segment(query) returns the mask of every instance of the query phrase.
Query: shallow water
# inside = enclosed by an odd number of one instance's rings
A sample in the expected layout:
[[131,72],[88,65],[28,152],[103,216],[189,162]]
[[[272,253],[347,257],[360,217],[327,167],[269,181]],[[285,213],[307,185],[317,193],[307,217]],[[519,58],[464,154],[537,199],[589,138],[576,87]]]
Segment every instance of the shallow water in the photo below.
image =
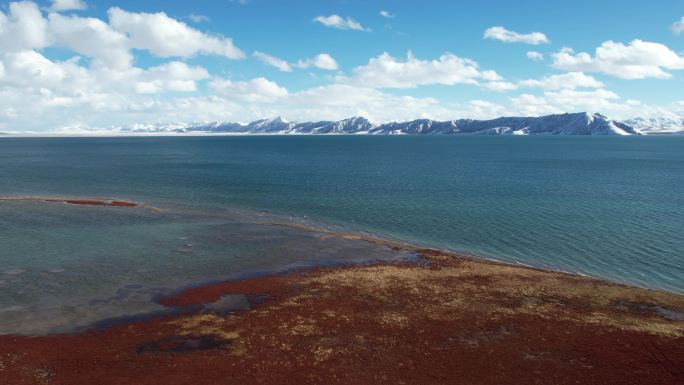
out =
[[388,247],[360,240],[352,241],[343,238],[282,225],[245,222],[245,215],[237,218],[172,212],[161,213],[143,209],[82,206],[40,202],[3,202],[2,222],[14,224],[11,229],[3,229],[0,253],[3,269],[0,273],[0,332],[42,333],[72,331],[106,319],[164,311],[163,307],[154,302],[155,298],[185,286],[253,275],[261,272],[278,271],[315,265],[409,258],[413,253],[393,251]]
[[261,137],[105,138],[0,138],[0,196],[40,195],[117,198],[141,201],[164,211],[107,207],[86,207],[42,202],[0,202],[0,333],[62,331],[82,327],[105,318],[160,310],[151,300],[159,294],[188,284],[314,264],[405,257],[409,256],[365,241],[352,241],[285,226],[257,224],[270,221],[301,223],[338,231],[359,232],[509,261],[597,276],[644,286],[684,293],[684,137],[600,138],[556,137],[415,137],[321,136]]

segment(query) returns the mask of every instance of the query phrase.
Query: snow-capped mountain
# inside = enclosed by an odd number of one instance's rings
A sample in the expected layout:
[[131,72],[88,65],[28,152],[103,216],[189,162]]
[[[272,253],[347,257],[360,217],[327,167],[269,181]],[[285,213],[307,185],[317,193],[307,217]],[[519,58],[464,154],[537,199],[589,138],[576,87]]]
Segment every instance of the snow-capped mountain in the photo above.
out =
[[491,120],[481,120],[463,119],[443,122],[422,119],[403,123],[389,123],[377,127],[370,133],[397,134],[453,134],[514,135],[546,134],[559,135],[641,135],[639,131],[624,123],[612,120],[598,113],[570,113],[535,117],[503,117]]
[[675,116],[669,116],[671,117],[643,118],[639,117],[631,119],[625,121],[625,123],[639,130],[648,134],[684,134],[684,118]]
[[582,112],[551,115],[538,117],[505,117],[489,120],[462,119],[449,121],[438,121],[427,119],[421,119],[405,122],[397,122],[374,124],[361,116],[338,121],[298,122],[289,122],[281,118],[259,120],[246,124],[223,122],[196,123],[192,124],[179,123],[154,127],[146,126],[132,127],[128,132],[225,133],[256,134],[363,134],[386,135],[413,134],[432,135],[455,134],[502,135],[532,135],[537,134],[560,135],[639,135],[644,134],[641,130],[625,123],[609,119],[605,116],[597,113],[586,113]]

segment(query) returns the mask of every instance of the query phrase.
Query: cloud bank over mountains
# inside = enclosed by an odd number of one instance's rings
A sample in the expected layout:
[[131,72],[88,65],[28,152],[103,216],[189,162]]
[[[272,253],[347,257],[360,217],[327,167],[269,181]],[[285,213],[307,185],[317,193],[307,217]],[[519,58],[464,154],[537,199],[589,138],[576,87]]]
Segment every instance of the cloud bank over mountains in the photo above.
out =
[[[163,12],[135,12],[116,7],[108,8],[105,19],[81,15],[90,5],[81,0],[55,0],[48,8],[31,1],[12,2],[5,10],[0,9],[0,131],[36,131],[78,127],[106,127],[116,125],[206,120],[247,121],[280,115],[293,120],[338,120],[353,116],[364,116],[377,122],[423,118],[446,120],[461,118],[487,119],[504,115],[535,116],[583,110],[600,111],[616,119],[677,113],[682,110],[678,100],[663,106],[650,106],[634,99],[624,99],[597,76],[623,80],[652,79],[671,79],[677,71],[684,69],[684,56],[663,44],[639,40],[628,42],[604,41],[593,53],[577,52],[567,47],[545,52],[522,50],[520,56],[531,58],[530,65],[543,66],[545,57],[550,64],[549,73],[536,78],[508,78],[468,56],[447,51],[436,57],[419,57],[409,51],[404,58],[380,51],[363,62],[342,65],[334,52],[310,52],[307,56],[282,58],[254,47],[243,46],[231,37],[192,26]],[[317,80],[313,86],[287,87],[266,75],[246,78],[239,75],[210,70],[208,66],[191,62],[198,57],[223,62],[252,61],[266,71],[270,67],[288,76],[303,72]],[[499,25],[485,29],[483,44],[516,43],[541,47],[552,42],[543,32],[518,33]],[[371,36],[377,32],[351,17],[333,14],[309,19],[312,28],[331,28],[343,38],[354,35]],[[453,103],[422,91],[416,95],[411,91],[428,87],[449,87],[454,92],[469,87],[494,96]],[[384,22],[401,18],[387,9],[373,15]],[[152,57],[155,64],[141,65],[140,55]],[[206,17],[195,23],[209,24]],[[59,50],[62,55],[51,55],[52,50]],[[679,31],[676,22],[672,30]]]

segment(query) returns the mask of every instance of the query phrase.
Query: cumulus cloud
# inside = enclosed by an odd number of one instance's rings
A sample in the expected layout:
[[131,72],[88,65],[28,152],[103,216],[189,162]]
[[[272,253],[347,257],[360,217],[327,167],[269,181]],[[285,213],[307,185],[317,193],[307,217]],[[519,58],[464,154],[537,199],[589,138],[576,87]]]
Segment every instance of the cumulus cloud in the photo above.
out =
[[539,96],[528,94],[524,94],[511,98],[511,109],[522,115],[536,116],[549,114],[562,113],[570,111],[599,111],[610,114],[612,116],[619,116],[631,108],[625,103],[621,103],[619,95],[613,92],[603,89],[599,89],[588,91],[581,91],[569,89],[564,89],[557,91],[548,91]]
[[334,120],[347,118],[353,116],[363,116],[375,121],[405,120],[426,117],[436,117],[445,118],[451,114],[448,108],[442,105],[434,98],[418,98],[409,96],[393,95],[374,89],[357,87],[341,84],[329,85],[311,88],[292,94],[283,105],[287,110],[283,111],[287,116],[293,116],[297,119],[308,120],[330,119]]
[[353,30],[370,32],[371,30],[365,27],[355,20],[350,17],[344,18],[338,15],[334,14],[329,16],[319,16],[315,17],[313,21],[321,24],[327,27],[335,28],[345,30]]
[[3,54],[0,61],[5,76],[0,75],[0,123],[20,130],[37,129],[56,129],[62,127],[99,127],[111,125],[131,125],[137,123],[206,119],[243,121],[278,115],[297,120],[340,119],[355,115],[363,115],[375,120],[406,119],[419,117],[446,118],[455,113],[434,98],[420,98],[388,94],[375,89],[342,84],[334,84],[306,89],[292,93],[273,81],[263,78],[239,81],[217,78],[210,79],[209,86],[214,95],[207,96],[169,97],[160,98],[154,95],[165,92],[190,92],[197,89],[196,82],[210,77],[206,69],[179,62],[171,62],[147,69],[131,67],[127,69],[87,68],[80,65],[77,58],[62,62],[49,60],[35,50]]
[[528,51],[526,54],[526,56],[530,59],[534,61],[539,62],[544,60],[544,56],[542,53],[535,51]]
[[70,49],[80,54],[97,59],[99,64],[114,68],[124,68],[129,67],[133,59],[128,47],[128,40],[125,35],[112,29],[109,25],[99,19],[74,16],[63,16],[53,12],[49,17],[49,30],[54,40],[60,45]]
[[[125,113],[132,121],[141,122],[147,116],[163,116],[167,122],[180,121],[191,121],[199,115],[202,119],[246,122],[267,117],[281,116],[291,121],[336,120],[357,116],[364,116],[374,121],[405,120],[419,118],[428,118],[449,119],[456,112],[451,108],[443,105],[433,98],[420,98],[388,94],[374,89],[361,89],[347,85],[331,84],[288,94],[268,100],[263,98],[253,98],[247,103],[236,94],[222,94],[218,96],[182,98],[148,105],[138,110]],[[250,89],[251,84],[245,84],[245,88]]]
[[338,64],[336,60],[330,55],[326,53],[321,53],[312,58],[310,58],[303,60],[299,60],[296,65],[299,68],[308,68],[312,66],[320,69],[327,70],[338,70]]
[[231,38],[220,36],[209,35],[190,27],[184,23],[169,17],[164,12],[152,13],[138,13],[128,12],[117,7],[109,8],[108,13],[110,24],[114,29],[129,36],[131,48],[147,50],[159,57],[176,57],[187,58],[202,54],[210,54],[223,56],[232,59],[243,59],[245,55],[242,50],[235,46]]
[[215,79],[210,82],[210,87],[215,91],[231,99],[236,99],[251,102],[272,102],[288,95],[288,90],[274,82],[262,77],[244,81],[232,81],[228,79]]
[[481,81],[490,82],[495,82],[503,80],[495,71],[479,69],[479,64],[470,59],[462,58],[450,53],[445,53],[437,59],[429,60],[417,59],[410,51],[404,61],[396,59],[387,53],[382,54],[369,60],[368,64],[354,68],[352,77],[346,78],[339,78],[340,82],[366,87],[377,88],[413,88],[424,85],[439,84],[447,85],[464,84],[479,85]]
[[84,10],[88,8],[86,2],[82,0],[53,0],[49,10],[53,12],[60,12],[70,10]]
[[335,59],[330,55],[326,53],[322,53],[317,55],[312,58],[303,59],[291,65],[291,64],[284,60],[258,51],[254,51],[253,56],[266,64],[276,68],[283,72],[292,72],[293,67],[304,69],[312,67],[327,70],[334,70],[338,69],[338,65]]
[[673,32],[673,33],[678,34],[682,34],[680,33],[684,32],[684,17],[683,17],[678,21],[674,22],[670,27]]
[[9,11],[7,15],[0,10],[0,51],[18,51],[26,49],[43,48],[49,45],[50,41],[47,29],[47,22],[43,17],[40,10],[36,4],[31,2],[14,2],[9,4]]
[[60,125],[80,114],[91,113],[95,119],[101,111],[116,111],[129,102],[138,73],[118,70],[113,72],[116,76],[110,76],[109,70],[103,68],[89,69],[80,65],[77,57],[64,61],[53,61],[33,50],[5,53],[0,57],[7,75],[0,80],[0,111],[12,111],[10,115],[5,114],[5,122],[20,130],[37,125],[44,129],[55,129],[50,124]]
[[[210,77],[205,69],[180,62],[172,62],[147,69],[133,68],[118,70],[103,68],[85,68],[75,59],[61,62],[49,60],[36,51],[3,53],[0,68],[4,68],[5,76],[0,75],[0,124],[17,129],[75,127],[99,127],[115,125],[130,126],[137,123],[165,123],[177,121],[213,120],[248,121],[266,117],[281,116],[291,120],[341,119],[357,115],[365,116],[375,121],[404,120],[419,118],[447,119],[462,118],[491,118],[503,115],[534,115],[584,110],[601,111],[612,117],[624,116],[634,110],[635,101],[623,101],[613,92],[601,89],[586,91],[563,88],[556,90],[552,87],[541,95],[525,94],[512,97],[506,105],[480,100],[475,100],[452,104],[428,97],[416,97],[383,92],[378,89],[350,84],[332,84],[291,92],[284,87],[268,79],[234,80],[214,78],[209,81],[210,95],[193,94],[174,97],[156,97],[155,93],[170,92],[193,92],[197,82]],[[491,73],[485,76],[491,80],[498,77]]]
[[147,69],[136,68],[118,69],[83,67],[77,58],[61,61],[52,61],[36,51],[30,50],[0,54],[0,67],[4,68],[5,76],[0,76],[0,124],[15,130],[54,130],[66,126],[93,126],[122,123],[131,119],[160,119],[158,107],[165,99],[152,94],[166,92],[190,92],[197,89],[196,81],[207,78],[209,74],[205,69],[179,62],[171,62]]
[[[280,115],[292,120],[340,119],[360,114],[376,121],[403,120],[418,118],[450,119],[463,117],[490,118],[502,115],[529,115],[582,110],[597,110],[618,118],[650,108],[637,100],[623,100],[587,72],[620,73],[636,76],[667,77],[670,71],[682,68],[681,57],[664,46],[653,43],[621,45],[592,55],[562,50],[568,57],[553,57],[556,68],[580,66],[565,73],[519,81],[506,80],[495,71],[481,68],[476,61],[447,53],[435,58],[419,59],[409,53],[405,58],[395,58],[386,53],[374,57],[343,75],[318,79],[333,79],[332,83],[311,88],[289,90],[276,82],[262,77],[226,79],[214,76],[201,66],[191,65],[181,60],[199,55],[215,55],[237,59],[245,56],[229,38],[198,30],[163,13],[138,13],[112,8],[105,19],[49,12],[30,1],[11,3],[0,11],[0,126],[4,131],[33,129],[52,130],[62,127],[86,127],[174,121],[215,120],[244,121]],[[405,89],[436,85],[466,84],[494,91],[509,91],[525,87],[525,93],[512,96],[499,104],[480,99],[456,103],[441,101],[435,98],[400,95],[398,91],[386,92],[384,88]],[[338,62],[326,52],[293,63],[255,50],[254,57],[284,71],[300,68],[339,70]],[[158,58],[171,58],[146,68],[136,67],[137,50],[144,50]],[[58,60],[47,47],[62,47]]]
[[196,82],[208,78],[209,74],[204,68],[197,66],[190,66],[185,63],[176,61],[145,69],[132,67],[119,69],[100,67],[88,68],[80,65],[78,57],[63,61],[53,61],[33,50],[6,53],[0,57],[8,76],[0,80],[0,85],[16,88],[17,91],[29,94],[38,92],[46,93],[76,102],[87,102],[88,97],[95,96],[94,101],[104,94],[155,93],[165,91],[189,92],[197,89]]
[[[130,49],[147,50],[157,57],[176,57],[187,58],[200,54],[210,54],[224,56],[231,59],[244,59],[244,53],[234,45],[231,39],[221,36],[207,34],[192,28],[177,20],[170,18],[164,13],[131,13],[115,7],[108,10],[109,24],[97,18],[78,17],[74,15],[66,16],[56,13],[50,13],[46,19],[36,4],[28,1],[10,3],[8,13],[0,12],[0,50],[8,52],[43,48],[59,44],[80,54],[99,60],[99,64],[120,67],[126,67],[132,60]],[[57,2],[52,4],[63,8],[77,3]]]
[[580,72],[570,72],[568,73],[545,76],[539,79],[529,79],[520,81],[516,83],[500,80],[495,80],[480,84],[481,87],[496,91],[509,91],[518,89],[522,87],[529,88],[537,88],[545,90],[564,90],[562,89],[574,90],[580,88],[601,88],[605,85],[593,77]]
[[495,91],[499,91],[501,92],[505,91],[509,91],[517,89],[519,87],[515,84],[510,82],[504,81],[492,81],[481,84],[483,88]]
[[530,79],[519,82],[521,86],[535,88],[540,88],[546,90],[553,90],[568,89],[573,90],[579,88],[600,88],[604,86],[604,84],[593,77],[580,72],[571,72],[569,73],[547,76],[540,79]]
[[166,91],[187,92],[197,91],[197,81],[209,78],[209,73],[205,68],[198,66],[190,66],[182,62],[174,61],[154,67],[139,72],[138,79],[135,84],[135,92],[144,94],[157,93]]
[[80,86],[83,80],[89,76],[87,69],[78,65],[78,58],[60,62],[56,61],[54,62],[45,57],[41,54],[32,50],[24,50],[26,51],[10,52],[2,54],[2,59],[5,75],[1,84],[16,87],[22,87],[28,92],[32,92],[36,90],[43,89],[63,90],[67,88],[76,89]]
[[[180,94],[194,94],[199,88],[199,82],[210,78],[205,68],[174,60],[148,68],[135,67],[132,49],[144,49],[159,57],[189,57],[198,54],[215,54],[235,58],[240,57],[239,52],[228,39],[198,31],[163,14],[130,13],[116,8],[111,9],[109,22],[95,18],[60,14],[53,11],[46,16],[34,2],[25,1],[10,3],[6,10],[0,10],[0,126],[21,130],[34,128],[53,130],[63,126],[97,125],[107,121],[114,123],[134,120],[159,119],[166,108],[182,108],[198,107],[189,100],[197,100],[198,96],[181,98]],[[66,60],[48,59],[42,48],[60,46],[76,56]],[[243,90],[243,100],[248,99],[245,86],[239,83],[233,87],[237,91]],[[61,3],[60,9],[66,10],[66,3]],[[187,109],[188,116],[197,113]],[[256,81],[257,86],[264,83]]]
[[381,10],[379,13],[380,16],[387,18],[393,18],[397,15],[392,14],[388,11],[384,10]]
[[255,51],[252,55],[264,63],[270,66],[274,67],[283,72],[292,72],[292,68],[288,62],[284,60],[264,53],[259,51]]
[[497,40],[508,43],[523,43],[535,45],[545,43],[549,43],[549,40],[544,33],[538,32],[534,32],[523,34],[508,30],[501,26],[493,26],[484,31],[484,39],[490,39]]
[[575,53],[571,48],[564,48],[553,54],[553,66],[560,69],[570,71],[600,72],[624,79],[660,78],[664,79],[673,77],[667,70],[675,70],[684,69],[684,58],[673,51],[663,44],[643,41],[636,39],[627,45],[612,41],[607,41],[597,47],[594,56],[585,52]]

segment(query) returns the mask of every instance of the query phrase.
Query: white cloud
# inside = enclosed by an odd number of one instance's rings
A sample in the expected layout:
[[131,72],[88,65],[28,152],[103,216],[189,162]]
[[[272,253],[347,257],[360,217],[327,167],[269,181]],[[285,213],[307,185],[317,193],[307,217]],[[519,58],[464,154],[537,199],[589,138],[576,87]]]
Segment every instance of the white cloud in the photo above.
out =
[[684,32],[684,17],[683,17],[678,21],[674,22],[670,27],[674,34],[679,34],[683,32]]
[[515,84],[510,82],[502,81],[494,81],[490,82],[484,83],[481,86],[486,89],[503,92],[504,91],[509,91],[517,89],[519,87]]
[[40,10],[36,4],[31,2],[14,2],[9,4],[9,12],[7,15],[0,10],[0,51],[18,51],[26,49],[43,48],[50,44],[49,36],[47,32],[47,21],[43,18]]
[[284,60],[258,51],[256,51],[252,54],[261,61],[268,65],[273,66],[283,72],[292,72],[292,66],[304,69],[312,67],[312,66],[320,69],[329,70],[334,70],[338,69],[338,64],[332,56],[326,53],[319,54],[312,58],[308,58],[303,60],[299,60],[297,63],[291,64]]
[[[359,114],[378,121],[424,118],[447,119],[464,117],[490,118],[502,115],[537,115],[545,113],[586,110],[599,111],[618,118],[656,109],[635,100],[623,99],[584,71],[621,73],[625,76],[671,76],[667,71],[683,68],[682,58],[664,46],[654,43],[619,45],[593,55],[562,51],[567,57],[554,57],[554,66],[586,66],[590,69],[568,69],[566,73],[515,82],[505,79],[493,70],[483,69],[475,61],[448,53],[432,59],[418,59],[409,53],[406,58],[394,58],[386,52],[351,70],[347,76],[319,76],[317,82],[333,78],[333,84],[293,91],[262,77],[246,80],[225,79],[213,76],[204,68],[178,60],[208,53],[237,59],[245,56],[228,38],[195,29],[162,13],[135,13],[113,8],[109,10],[109,20],[46,12],[32,2],[9,3],[0,13],[0,127],[5,131],[34,129],[53,130],[62,127],[87,127],[181,120],[224,120],[243,121],[280,115],[291,120],[340,119]],[[423,86],[468,84],[493,91],[507,91],[527,87],[526,92],[499,104],[480,99],[456,103],[444,102],[435,98],[401,95],[398,91],[384,92],[382,88],[405,89]],[[291,63],[255,50],[254,56],[283,70],[298,68],[339,69],[339,64],[330,54],[323,53]],[[175,58],[148,68],[135,67],[136,50],[145,50],[156,57]],[[54,59],[47,47],[61,47],[60,54],[75,55],[68,59]]]
[[[476,99],[467,102],[463,105],[457,107],[455,111],[458,114],[455,116],[460,117],[476,119],[489,119],[498,117],[515,115],[505,106],[495,103],[489,101]],[[448,119],[454,119],[453,116]]]
[[190,66],[183,62],[173,61],[139,72],[138,80],[135,84],[135,91],[138,93],[157,93],[166,91],[187,92],[197,91],[197,81],[209,78],[209,74],[205,68],[197,66]]
[[292,72],[292,68],[288,62],[284,60],[264,53],[259,51],[254,51],[253,56],[255,57],[264,63],[270,66],[274,67],[283,72]]
[[132,60],[130,49],[143,49],[159,57],[179,57],[186,58],[201,54],[211,54],[224,56],[233,59],[240,59],[244,57],[244,53],[234,45],[231,39],[220,36],[208,35],[170,17],[163,13],[132,13],[116,8],[108,10],[109,24],[99,19],[74,16],[64,16],[57,13],[50,13],[46,19],[36,4],[28,1],[10,3],[8,15],[0,10],[0,51],[9,52],[45,48],[56,44],[97,60],[98,64],[117,67],[127,67]]
[[167,92],[188,92],[196,89],[196,82],[209,76],[205,69],[180,62],[172,62],[148,69],[132,68],[127,69],[87,68],[80,65],[77,59],[55,63],[34,50],[15,53],[5,53],[0,61],[0,68],[4,68],[5,76],[0,78],[0,123],[15,130],[44,129],[52,130],[62,127],[98,127],[150,122],[189,121],[210,119],[244,121],[278,115],[297,120],[340,119],[355,115],[363,115],[376,120],[405,119],[420,117],[448,117],[454,113],[434,99],[392,95],[370,88],[339,84],[317,87],[293,93],[274,82],[263,78],[239,81],[214,78],[209,84],[214,96],[158,97],[152,94]]
[[188,17],[192,22],[197,23],[205,23],[210,21],[210,19],[208,16],[200,14],[191,13]]
[[261,77],[245,81],[233,81],[226,79],[215,79],[210,82],[210,86],[213,90],[230,99],[235,99],[250,102],[273,102],[288,95],[288,90],[274,82]]
[[338,70],[338,64],[334,58],[330,55],[326,53],[322,53],[317,55],[313,58],[309,58],[304,60],[299,60],[296,65],[299,68],[308,68],[312,66],[320,69],[327,70]]
[[534,61],[539,62],[544,60],[544,56],[542,53],[535,51],[528,51],[526,54],[526,56],[530,59]]
[[200,54],[211,54],[223,56],[232,59],[243,59],[246,55],[234,45],[232,39],[220,36],[209,35],[190,27],[184,23],[169,17],[163,12],[153,13],[134,13],[125,11],[117,7],[113,7],[108,10],[110,25],[116,30],[125,34],[129,37],[132,48],[148,50],[157,57],[177,57],[188,58]]
[[[6,78],[0,78],[0,125],[5,125],[10,130],[54,130],[68,126],[96,127],[106,125],[133,123],[150,119],[165,119],[162,106],[179,97],[163,98],[152,96],[152,92],[186,92],[195,89],[193,80],[206,77],[206,70],[181,63],[170,63],[148,69],[131,68],[126,70],[113,70],[104,68],[90,69],[80,66],[76,59],[59,62],[53,62],[33,50],[1,55],[8,72]],[[189,110],[185,112],[188,116],[195,112]]]
[[521,86],[535,88],[540,88],[546,90],[552,90],[569,89],[573,90],[579,88],[600,88],[604,86],[604,84],[593,77],[580,72],[571,72],[569,73],[547,76],[546,76],[538,80],[534,79],[524,80],[519,83]]
[[84,10],[88,8],[88,6],[85,1],[81,0],[53,0],[49,10],[53,12],[58,12],[70,10]]
[[332,84],[330,85],[311,88],[292,94],[282,105],[284,116],[297,120],[315,120],[326,119],[335,120],[347,118],[353,116],[363,116],[375,121],[405,120],[426,117],[436,117],[445,118],[451,114],[451,110],[441,105],[435,98],[420,98],[388,94],[378,90],[367,88],[362,88],[340,84]]
[[61,62],[54,62],[48,59],[38,52],[31,50],[12,52],[6,53],[1,56],[6,75],[1,84],[19,88],[31,92],[41,89],[47,89],[62,90],[67,88],[76,89],[83,83],[83,79],[88,78],[88,73],[86,69],[78,65],[78,58],[73,59]]
[[446,53],[434,60],[422,60],[415,57],[409,52],[405,61],[397,60],[386,52],[369,60],[368,64],[354,68],[352,77],[347,78],[341,77],[338,81],[363,87],[380,88],[413,88],[424,85],[439,84],[447,85],[464,84],[479,85],[481,81],[494,82],[503,80],[494,70],[481,71],[477,63],[470,59],[462,58],[450,53]]
[[528,116],[536,116],[549,114],[562,113],[570,111],[585,111],[602,112],[614,116],[621,115],[632,108],[625,103],[620,103],[620,97],[613,92],[603,89],[599,89],[588,91],[581,91],[569,89],[564,89],[557,91],[545,91],[542,96],[537,96],[529,94],[524,94],[511,98],[511,109],[518,114]]
[[[191,92],[196,89],[196,83],[210,76],[205,69],[180,62],[172,62],[148,69],[132,68],[127,69],[87,68],[80,65],[77,59],[61,62],[51,61],[34,50],[0,55],[0,68],[4,68],[5,76],[0,75],[0,125],[5,125],[3,130],[54,129],[62,127],[103,127],[115,125],[129,126],[138,123],[165,123],[177,121],[214,120],[248,121],[266,117],[282,116],[290,120],[301,120],[341,119],[356,115],[365,116],[375,121],[405,120],[427,118],[444,120],[458,118],[491,118],[503,115],[530,115],[587,110],[604,112],[612,117],[629,117],[638,107],[641,111],[645,107],[632,100],[623,101],[613,92],[601,89],[582,91],[570,89],[549,90],[540,95],[525,94],[512,97],[507,105],[481,100],[474,100],[456,104],[445,103],[433,98],[390,94],[377,89],[351,84],[332,84],[292,92],[272,81],[262,78],[238,81],[214,78],[208,83],[213,95],[171,96],[163,92]],[[497,74],[487,72],[485,82],[501,82]]]
[[673,76],[665,70],[673,70],[684,69],[684,57],[680,56],[663,44],[643,41],[637,39],[626,45],[612,41],[607,41],[597,48],[594,56],[585,52],[575,53],[571,48],[564,48],[552,55],[554,67],[564,70],[573,71],[600,72],[624,79],[660,78],[665,79]]
[[379,13],[380,16],[387,18],[392,18],[396,17],[396,15],[392,14],[388,11],[384,10],[381,10]]
[[484,39],[492,39],[502,41],[508,43],[523,43],[535,45],[545,43],[549,43],[549,40],[544,33],[538,32],[534,32],[523,34],[508,30],[501,26],[495,26],[487,29],[484,33]]
[[[293,121],[339,120],[353,116],[364,116],[374,121],[405,120],[419,118],[432,118],[447,119],[454,116],[454,110],[442,105],[435,99],[393,95],[372,89],[361,89],[349,86],[336,84],[312,88],[293,93],[285,94],[280,90],[278,97],[264,98],[269,92],[254,92],[253,81],[237,82],[242,87],[237,87],[231,82],[228,88],[229,93],[218,96],[196,97],[189,97],[151,103],[141,103],[134,106],[125,106],[125,110],[117,113],[117,122],[124,117],[127,121],[152,123],[186,121],[205,120],[214,120],[247,122],[262,118],[280,116]],[[265,80],[264,84],[271,83]]]
[[353,30],[370,32],[371,30],[365,27],[355,20],[350,17],[344,18],[338,15],[334,14],[329,16],[317,16],[314,21],[322,24],[327,27],[335,28],[345,30]]
[[[136,73],[131,70],[121,71],[114,71],[118,78],[111,77],[106,68],[90,69],[80,66],[78,57],[63,61],[52,61],[36,51],[27,50],[3,54],[0,58],[3,61],[7,76],[0,80],[0,89],[3,93],[0,97],[0,110],[14,111],[15,118],[7,120],[19,129],[34,125],[41,125],[44,130],[52,127],[45,125],[67,119],[77,114],[88,112],[96,115],[100,110],[115,111],[128,99],[124,94],[132,92],[133,80]],[[116,81],[121,78],[125,81]]]
[[190,66],[182,62],[170,62],[146,69],[136,68],[114,69],[102,67],[89,68],[79,65],[79,58],[75,57],[65,61],[52,61],[36,51],[29,51],[2,54],[1,59],[8,76],[0,81],[0,85],[9,86],[28,93],[47,90],[50,94],[73,98],[85,98],[89,95],[98,93],[107,94],[124,94],[132,92],[149,93],[168,91],[193,91],[197,89],[196,81],[209,78],[209,74],[204,68],[197,66]]
[[121,33],[113,30],[110,26],[99,19],[93,18],[84,18],[76,16],[63,16],[53,12],[49,17],[49,31],[57,44],[68,48],[76,52],[100,60],[99,64],[114,68],[124,68],[129,67],[133,59],[127,45],[128,41],[127,37]]

